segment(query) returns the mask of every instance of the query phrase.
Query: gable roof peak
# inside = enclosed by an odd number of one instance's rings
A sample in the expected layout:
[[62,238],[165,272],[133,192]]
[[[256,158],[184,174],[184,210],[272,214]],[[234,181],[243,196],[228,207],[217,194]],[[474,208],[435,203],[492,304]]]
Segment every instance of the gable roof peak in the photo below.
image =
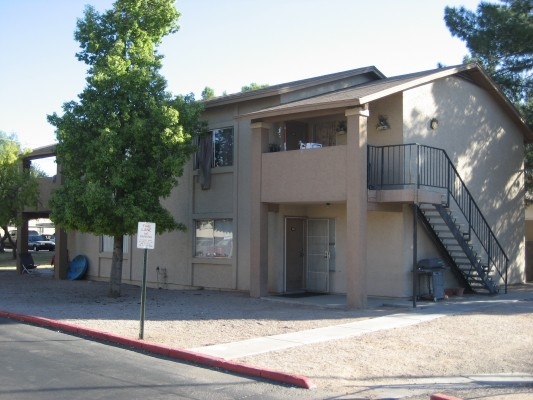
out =
[[340,80],[346,78],[358,76],[367,75],[370,81],[385,79],[386,77],[383,73],[374,66],[369,66],[358,68],[305,79],[278,84],[273,85],[258,89],[244,92],[239,92],[223,96],[220,96],[204,101],[205,106],[208,107],[232,103],[287,93]]

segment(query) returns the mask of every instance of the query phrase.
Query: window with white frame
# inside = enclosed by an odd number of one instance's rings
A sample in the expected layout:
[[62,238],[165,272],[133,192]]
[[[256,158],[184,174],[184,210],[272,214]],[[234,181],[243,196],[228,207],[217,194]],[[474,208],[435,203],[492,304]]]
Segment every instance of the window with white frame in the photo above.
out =
[[[113,252],[113,246],[114,238],[111,236],[102,235],[101,238],[101,244],[100,248],[101,252]],[[123,239],[123,253],[129,253],[129,236],[124,236]]]
[[207,257],[230,258],[233,256],[233,224],[232,219],[203,219],[195,221],[195,246],[194,253],[196,257]]

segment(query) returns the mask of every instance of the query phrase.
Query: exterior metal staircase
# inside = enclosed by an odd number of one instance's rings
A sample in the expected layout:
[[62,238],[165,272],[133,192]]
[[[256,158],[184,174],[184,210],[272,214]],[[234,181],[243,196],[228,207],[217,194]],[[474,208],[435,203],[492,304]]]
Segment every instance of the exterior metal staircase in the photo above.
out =
[[438,241],[440,249],[444,251],[448,259],[448,264],[456,266],[455,272],[459,272],[459,277],[473,292],[495,294],[499,292],[499,287],[492,279],[488,265],[487,255],[478,247],[474,245],[470,235],[466,230],[464,224],[458,223],[452,211],[444,205],[434,204],[422,204],[418,206],[418,211],[420,219],[433,235],[433,238]]
[[440,195],[441,201],[437,203],[416,203],[418,219],[422,222],[459,280],[471,290],[477,293],[498,294],[502,282],[507,294],[507,279],[508,259],[503,249],[445,151],[437,148],[416,144],[381,146],[382,147],[368,146],[368,188],[376,190],[390,190],[414,187],[418,189],[437,191]]

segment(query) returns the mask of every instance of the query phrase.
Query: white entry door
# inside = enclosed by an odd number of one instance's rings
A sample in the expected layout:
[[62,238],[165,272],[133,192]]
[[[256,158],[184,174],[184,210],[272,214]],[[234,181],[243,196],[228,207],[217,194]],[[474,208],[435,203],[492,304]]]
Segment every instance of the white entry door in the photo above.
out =
[[330,256],[329,251],[329,219],[307,219],[307,244],[306,287],[306,291],[324,293],[329,292],[329,260]]

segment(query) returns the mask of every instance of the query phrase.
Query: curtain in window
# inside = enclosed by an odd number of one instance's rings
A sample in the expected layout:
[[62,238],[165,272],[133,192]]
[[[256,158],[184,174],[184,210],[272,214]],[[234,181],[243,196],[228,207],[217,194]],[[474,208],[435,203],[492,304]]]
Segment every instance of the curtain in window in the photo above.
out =
[[212,138],[212,134],[206,134],[199,137],[199,150],[198,154],[199,166],[199,178],[202,191],[210,189],[211,181],[211,167],[213,152]]

